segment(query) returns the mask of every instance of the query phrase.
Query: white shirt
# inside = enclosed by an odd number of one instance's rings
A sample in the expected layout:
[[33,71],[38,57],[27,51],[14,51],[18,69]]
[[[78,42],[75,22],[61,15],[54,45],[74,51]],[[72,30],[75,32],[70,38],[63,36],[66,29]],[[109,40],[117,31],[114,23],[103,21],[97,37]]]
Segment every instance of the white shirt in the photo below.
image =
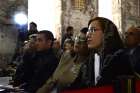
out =
[[96,53],[95,52],[94,59],[95,57],[94,63],[95,61],[94,65],[95,77],[95,86],[97,83],[97,79],[99,75],[100,69],[100,56]]

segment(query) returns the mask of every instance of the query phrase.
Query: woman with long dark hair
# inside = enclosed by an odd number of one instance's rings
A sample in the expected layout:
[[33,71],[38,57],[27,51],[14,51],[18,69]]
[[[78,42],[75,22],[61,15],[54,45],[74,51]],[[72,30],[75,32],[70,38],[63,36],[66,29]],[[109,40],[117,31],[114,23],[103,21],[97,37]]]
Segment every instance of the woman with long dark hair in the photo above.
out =
[[[113,22],[106,18],[101,17],[98,17],[91,19],[88,24],[89,32],[88,30],[87,37],[88,47],[94,51],[91,54],[91,56],[89,64],[89,78],[91,82],[90,86],[100,85],[109,84],[113,83],[113,82],[118,76],[123,75],[130,74],[126,72],[132,72],[128,70],[132,69],[131,68],[130,65],[125,62],[126,61],[126,55],[125,58],[122,58],[122,56],[119,56],[122,54],[123,48],[123,43],[119,35],[119,33],[116,26]],[[126,69],[124,69],[124,66],[126,66]]]

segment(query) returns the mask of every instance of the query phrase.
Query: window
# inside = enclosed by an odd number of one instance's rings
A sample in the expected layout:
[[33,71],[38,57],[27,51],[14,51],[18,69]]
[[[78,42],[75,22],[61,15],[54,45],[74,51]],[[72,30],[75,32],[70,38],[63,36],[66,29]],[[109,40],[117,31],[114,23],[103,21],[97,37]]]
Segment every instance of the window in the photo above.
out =
[[80,10],[85,9],[86,1],[87,0],[72,0],[72,5],[73,9],[78,10]]

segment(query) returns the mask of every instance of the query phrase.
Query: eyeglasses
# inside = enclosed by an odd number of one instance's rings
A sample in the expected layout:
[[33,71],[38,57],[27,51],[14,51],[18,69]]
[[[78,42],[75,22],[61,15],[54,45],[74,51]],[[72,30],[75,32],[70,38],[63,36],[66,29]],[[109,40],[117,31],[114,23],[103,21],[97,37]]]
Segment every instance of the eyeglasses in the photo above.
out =
[[102,31],[99,29],[95,28],[91,28],[87,30],[89,31],[87,32],[91,32]]

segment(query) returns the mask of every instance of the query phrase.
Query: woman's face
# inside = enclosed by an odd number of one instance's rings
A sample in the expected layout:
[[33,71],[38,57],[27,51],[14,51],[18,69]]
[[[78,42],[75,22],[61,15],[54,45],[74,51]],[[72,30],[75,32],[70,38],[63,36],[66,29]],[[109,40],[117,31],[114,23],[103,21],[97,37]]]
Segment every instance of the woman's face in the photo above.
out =
[[96,21],[92,21],[90,24],[88,29],[89,29],[88,33],[87,34],[87,39],[88,47],[92,49],[99,49],[101,46],[103,42],[103,37],[104,35],[100,24],[98,20],[94,20]]

